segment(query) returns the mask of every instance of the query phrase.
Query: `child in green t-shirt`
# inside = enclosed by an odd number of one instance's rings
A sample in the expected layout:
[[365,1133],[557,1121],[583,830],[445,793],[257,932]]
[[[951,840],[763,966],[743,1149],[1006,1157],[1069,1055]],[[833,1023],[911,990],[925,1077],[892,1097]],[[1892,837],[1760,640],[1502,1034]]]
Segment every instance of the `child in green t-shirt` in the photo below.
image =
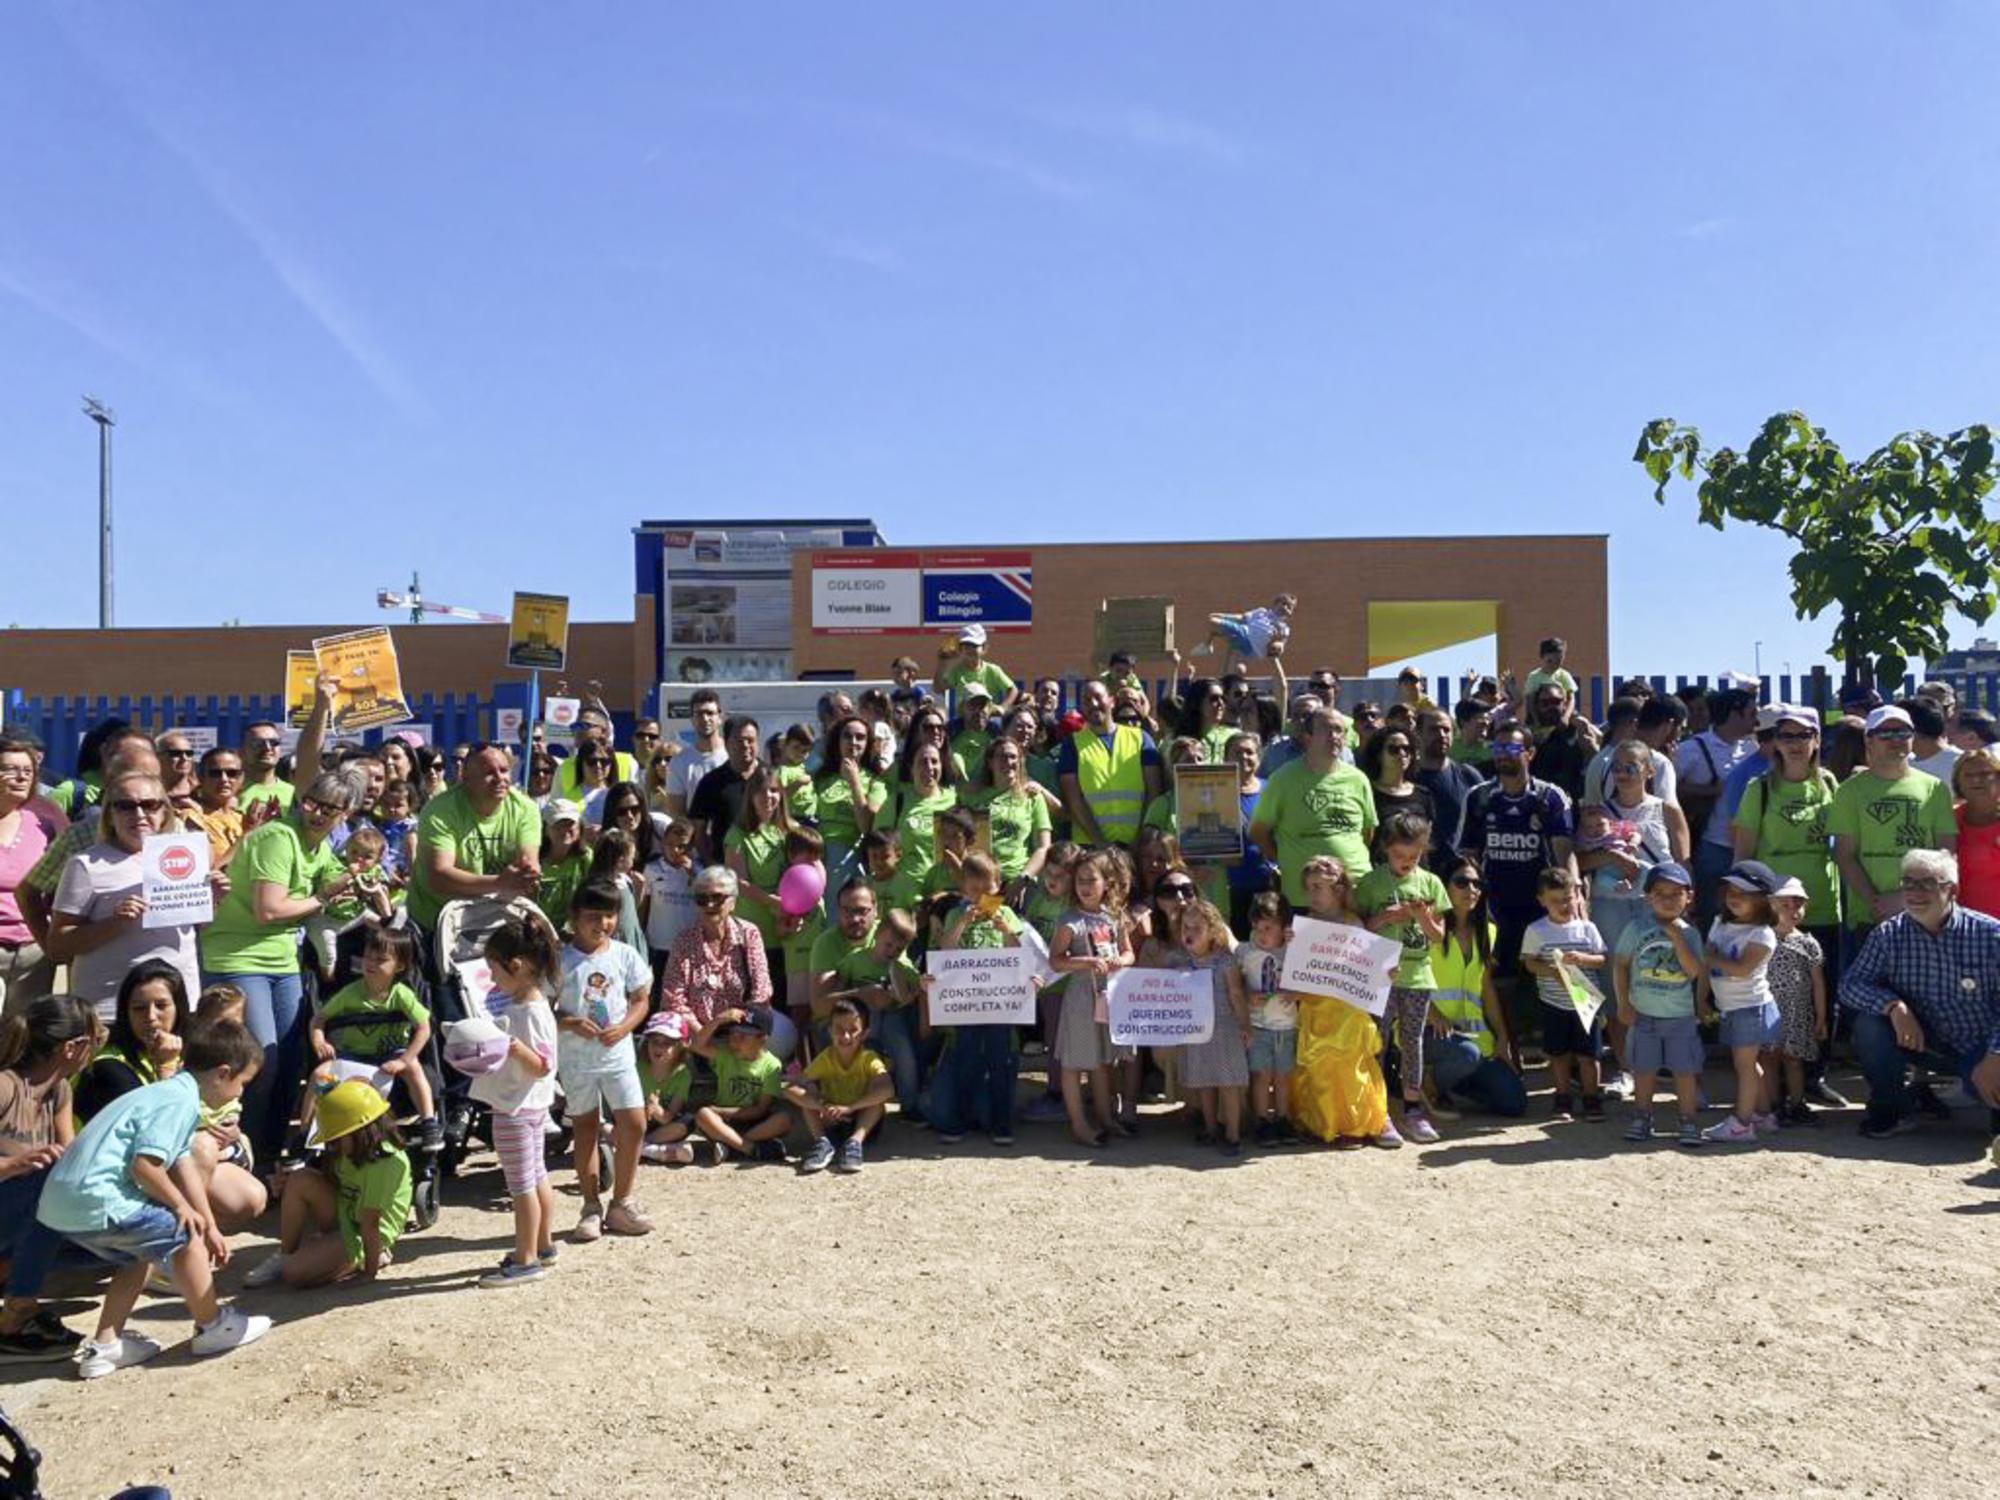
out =
[[302,1288],[355,1278],[371,1281],[388,1265],[409,1217],[413,1186],[413,1171],[383,1096],[364,1079],[341,1081],[317,1103],[315,1143],[327,1147],[322,1165],[299,1170],[287,1176],[281,1206],[279,1252],[250,1271],[245,1286],[264,1287],[282,1280],[290,1287]]
[[794,822],[816,820],[818,816],[818,801],[813,779],[805,764],[814,747],[814,733],[804,725],[794,724],[771,740],[772,764],[775,777],[783,792],[786,806]]
[[393,919],[394,908],[389,879],[382,864],[387,845],[384,835],[371,825],[363,825],[351,834],[338,856],[355,881],[348,893],[330,901],[305,923],[306,936],[323,981],[331,983],[336,969],[338,937],[361,923],[382,923]]
[[[392,1083],[400,1080],[421,1123],[422,1150],[435,1151],[442,1148],[443,1135],[429,1078],[421,1061],[431,1036],[430,1014],[409,983],[417,967],[416,943],[406,928],[382,928],[371,933],[362,956],[362,978],[341,989],[317,1008],[309,1023],[309,1038],[317,1061],[315,1079],[321,1093],[341,1080],[341,1065],[371,1065],[375,1072],[370,1084],[386,1093]],[[309,1090],[305,1110],[309,1123],[314,1103]]]
[[535,901],[559,935],[569,930],[570,904],[589,875],[592,856],[584,841],[582,809],[574,802],[553,797],[543,808],[544,831],[540,852],[540,881]]
[[[808,1033],[812,1017],[812,947],[828,926],[823,902],[817,902],[806,912],[797,916],[780,911],[777,916],[777,928],[786,970],[785,1007],[803,1035]],[[816,829],[800,828],[787,832],[785,844],[786,869],[801,865],[822,866],[821,884],[824,889],[824,841]]]
[[669,1010],[654,1012],[641,1029],[638,1070],[646,1107],[647,1129],[640,1156],[646,1161],[663,1164],[689,1164],[694,1158],[689,1136],[695,1119],[690,1105],[692,1070],[687,1060],[688,1017],[683,1013]]
[[692,1051],[710,1062],[716,1074],[716,1102],[695,1110],[694,1126],[715,1145],[718,1153],[733,1152],[751,1160],[785,1162],[788,1158],[782,1140],[791,1127],[792,1116],[778,1104],[783,1088],[783,1066],[767,1049],[765,1024],[757,1015],[739,1007],[718,1012],[691,1040]]

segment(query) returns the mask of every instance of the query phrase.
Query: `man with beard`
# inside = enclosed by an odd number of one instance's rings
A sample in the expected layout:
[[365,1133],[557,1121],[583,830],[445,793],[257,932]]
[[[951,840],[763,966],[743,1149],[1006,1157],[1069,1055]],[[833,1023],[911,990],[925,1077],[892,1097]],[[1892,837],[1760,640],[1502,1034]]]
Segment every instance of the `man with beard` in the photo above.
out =
[[1285,898],[1300,913],[1308,907],[1303,868],[1314,855],[1331,855],[1339,860],[1352,884],[1370,869],[1369,843],[1378,822],[1373,790],[1367,775],[1341,758],[1348,725],[1338,710],[1322,707],[1310,718],[1305,755],[1283,767],[1265,783],[1252,815],[1250,838],[1280,868]]
[[1434,812],[1429,866],[1439,876],[1448,875],[1457,847],[1457,837],[1466,803],[1483,778],[1470,766],[1451,760],[1452,718],[1442,710],[1433,707],[1417,714],[1415,735],[1416,757],[1410,773],[1411,780],[1429,794]]
[[1598,748],[1593,728],[1574,714],[1571,696],[1559,682],[1543,681],[1536,690],[1530,706],[1534,717],[1535,762],[1543,780],[1560,788],[1573,801],[1582,797],[1587,769]]

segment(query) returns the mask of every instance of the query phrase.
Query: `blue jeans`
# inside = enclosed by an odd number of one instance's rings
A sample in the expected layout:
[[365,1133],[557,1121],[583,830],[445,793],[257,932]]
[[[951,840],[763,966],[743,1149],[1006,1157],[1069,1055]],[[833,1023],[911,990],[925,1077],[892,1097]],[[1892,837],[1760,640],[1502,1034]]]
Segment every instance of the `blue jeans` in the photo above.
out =
[[1432,1035],[1425,1042],[1426,1063],[1441,1095],[1449,1095],[1471,1104],[1483,1112],[1515,1119],[1526,1114],[1527,1098],[1523,1080],[1498,1059],[1482,1057],[1476,1042],[1465,1036],[1438,1037]]
[[914,1004],[895,1009],[874,1012],[868,1042],[888,1063],[899,1104],[906,1115],[920,1114],[921,1072],[918,1049],[918,1007]]
[[1852,1041],[1860,1068],[1871,1090],[1865,1113],[1871,1122],[1884,1123],[1910,1115],[1916,1104],[1908,1084],[1908,1063],[1919,1056],[1924,1063],[1967,1080],[1983,1056],[1950,1052],[1931,1045],[1921,1055],[1906,1052],[1897,1044],[1892,1023],[1881,1014],[1855,1013],[1852,1019]]
[[1013,1105],[1018,1066],[1011,1025],[970,1025],[957,1027],[932,1086],[930,1122],[939,1132],[960,1133],[976,1127],[992,1131],[1013,1130]]
[[42,1225],[35,1217],[41,1192],[53,1168],[0,1181],[0,1254],[10,1260],[4,1289],[6,1298],[26,1298],[38,1295],[43,1282],[64,1243],[64,1237]]
[[203,975],[205,983],[227,983],[241,990],[246,997],[245,1024],[263,1048],[264,1062],[244,1094],[243,1126],[261,1169],[267,1170],[278,1162],[305,1065],[306,1021],[302,975],[295,972],[281,975],[212,973]]

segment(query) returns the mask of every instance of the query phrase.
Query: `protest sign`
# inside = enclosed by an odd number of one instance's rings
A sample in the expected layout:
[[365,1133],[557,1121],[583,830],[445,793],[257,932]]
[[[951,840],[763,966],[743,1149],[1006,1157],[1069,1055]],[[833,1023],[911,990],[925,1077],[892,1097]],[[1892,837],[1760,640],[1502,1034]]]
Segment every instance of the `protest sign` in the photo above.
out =
[[183,833],[163,833],[146,835],[141,852],[142,893],[147,905],[141,926],[149,929],[210,922],[213,917],[213,892],[209,883],[210,849],[206,835],[198,831]]
[[517,708],[495,708],[494,713],[494,737],[497,742],[512,746],[519,746],[524,741],[525,710]]
[[1590,978],[1564,962],[1558,970],[1572,1002],[1584,1027],[1588,1029],[1593,1023],[1605,1002],[1604,997]]
[[202,725],[188,726],[174,726],[172,731],[186,739],[189,747],[198,758],[216,747],[218,742],[218,729],[212,725]]
[[1192,863],[1236,863],[1244,856],[1239,773],[1235,765],[1182,765],[1175,768],[1175,814],[1178,839],[1183,858]]
[[1094,650],[1098,661],[1106,663],[1114,652],[1128,652],[1137,660],[1164,659],[1174,647],[1175,607],[1171,598],[1160,597],[1104,598],[1094,621]]
[[567,597],[535,593],[516,592],[513,597],[506,660],[508,667],[561,671],[565,666],[570,605]]
[[1032,959],[1031,978],[1038,987],[1047,987],[1065,978],[1053,968],[1047,943],[1032,926],[1024,926],[1020,934],[1021,947],[1030,954]]
[[1384,1013],[1392,978],[1402,958],[1401,942],[1370,933],[1363,928],[1300,916],[1293,918],[1293,937],[1288,945],[1281,984],[1284,991],[1334,997],[1378,1017]]
[[382,626],[317,639],[312,643],[320,674],[335,678],[339,684],[332,710],[332,728],[349,732],[409,719],[410,711],[401,687],[399,666],[391,632]]
[[928,1017],[932,1026],[953,1026],[987,1024],[1035,1024],[1035,956],[1023,948],[932,950],[926,955],[926,971],[933,980],[929,988]]
[[309,718],[315,697],[315,680],[318,672],[317,657],[313,651],[287,651],[284,694],[286,724],[293,729],[302,728]]
[[575,727],[580,713],[581,699],[573,697],[549,697],[544,702],[544,723],[554,728],[567,730]]
[[1108,1005],[1111,1040],[1117,1046],[1175,1046],[1200,1044],[1211,1039],[1214,1028],[1214,981],[1208,971],[1131,968],[1112,975],[1108,984]]

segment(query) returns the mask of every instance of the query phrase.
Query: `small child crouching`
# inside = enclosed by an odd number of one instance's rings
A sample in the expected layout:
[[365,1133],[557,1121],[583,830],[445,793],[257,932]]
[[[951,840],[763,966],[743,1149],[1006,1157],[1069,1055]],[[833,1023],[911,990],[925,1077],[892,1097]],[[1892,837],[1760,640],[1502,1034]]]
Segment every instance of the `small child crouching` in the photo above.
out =
[[693,1150],[689,1138],[695,1119],[689,1103],[692,1087],[692,1070],[687,1060],[688,1016],[675,1010],[651,1014],[640,1033],[639,1077],[645,1100],[647,1130],[640,1154],[643,1161],[659,1164],[684,1165],[693,1161]]
[[886,1105],[895,1095],[887,1064],[875,1053],[862,1046],[867,1026],[862,1006],[850,997],[833,1001],[829,1025],[830,1045],[815,1056],[798,1082],[786,1086],[784,1093],[798,1108],[815,1139],[799,1166],[802,1174],[818,1173],[830,1166],[836,1171],[853,1174],[864,1169],[866,1142],[883,1123]]
[[782,1139],[791,1127],[791,1116],[776,1104],[783,1094],[783,1066],[767,1049],[764,1022],[747,1010],[732,1007],[717,1014],[692,1038],[691,1050],[711,1063],[716,1075],[716,1102],[695,1111],[695,1127],[716,1146],[719,1161],[726,1150],[757,1161],[788,1161]]
[[325,1164],[296,1171],[287,1177],[281,1203],[280,1252],[253,1269],[244,1283],[251,1287],[269,1286],[280,1279],[296,1289],[357,1278],[372,1281],[388,1263],[409,1218],[414,1175],[384,1096],[365,1079],[340,1081],[317,1102],[314,1135],[308,1144],[326,1147]]

